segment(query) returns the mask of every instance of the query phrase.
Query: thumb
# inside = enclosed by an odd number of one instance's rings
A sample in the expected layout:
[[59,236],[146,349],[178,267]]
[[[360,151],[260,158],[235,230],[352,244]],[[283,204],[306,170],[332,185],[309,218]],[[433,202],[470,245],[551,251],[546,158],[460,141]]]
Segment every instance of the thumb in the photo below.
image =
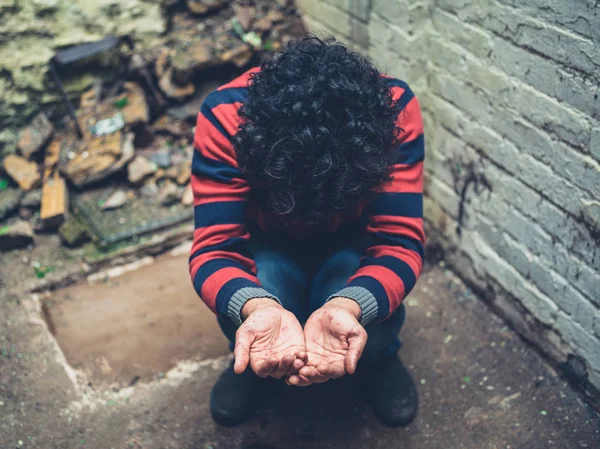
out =
[[236,341],[234,351],[234,371],[236,374],[240,374],[244,372],[249,363],[251,345],[253,344],[255,338],[254,333],[249,331],[243,324],[236,333]]
[[358,362],[362,354],[368,337],[366,331],[361,327],[359,331],[353,336],[348,339],[349,344],[349,348],[344,361],[345,365],[346,372],[349,374],[354,374]]

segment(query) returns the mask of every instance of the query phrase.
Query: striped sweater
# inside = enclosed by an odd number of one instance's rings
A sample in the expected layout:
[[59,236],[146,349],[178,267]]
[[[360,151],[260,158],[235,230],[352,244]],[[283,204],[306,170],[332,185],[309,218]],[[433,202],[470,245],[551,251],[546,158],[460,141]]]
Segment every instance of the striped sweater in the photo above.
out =
[[[279,230],[283,226],[277,218],[266,214],[249,199],[250,188],[238,166],[230,138],[237,132],[240,121],[237,111],[247,98],[250,73],[260,69],[252,69],[240,77],[221,87],[207,97],[198,115],[194,144],[191,185],[194,195],[195,228],[189,268],[195,290],[212,311],[222,316],[228,316],[236,323],[241,323],[241,309],[247,300],[258,297],[275,297],[262,288],[256,274],[256,266],[246,245],[250,237],[249,222],[267,232]],[[394,164],[391,171],[392,180],[384,185],[369,204],[357,204],[355,209],[336,215],[325,227],[328,232],[334,233],[349,223],[360,223],[364,231],[372,236],[372,244],[366,251],[356,272],[336,295],[356,300],[362,308],[361,324],[365,325],[374,320],[382,320],[393,313],[413,287],[422,270],[425,238],[423,227],[423,170],[424,148],[423,125],[419,103],[407,84],[400,80],[384,77],[395,99],[402,107],[396,124],[401,130],[398,147],[394,149]],[[294,234],[310,237],[312,230],[307,226],[303,229],[294,229]]]

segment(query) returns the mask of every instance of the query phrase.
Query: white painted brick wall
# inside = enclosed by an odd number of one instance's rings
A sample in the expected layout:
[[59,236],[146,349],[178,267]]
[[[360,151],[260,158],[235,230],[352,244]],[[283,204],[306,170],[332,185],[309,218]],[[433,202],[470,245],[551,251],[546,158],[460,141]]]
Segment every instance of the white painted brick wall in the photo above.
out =
[[[426,126],[426,215],[431,239],[442,242],[448,263],[529,340],[569,372],[572,358],[585,362],[584,390],[599,400],[600,382],[600,3],[594,0],[297,0],[309,28],[321,35],[334,35],[372,59],[381,70],[408,81],[421,100]],[[471,163],[474,171],[488,181],[492,190],[468,188],[463,199],[461,191]],[[461,202],[465,209],[460,236],[457,230]]]

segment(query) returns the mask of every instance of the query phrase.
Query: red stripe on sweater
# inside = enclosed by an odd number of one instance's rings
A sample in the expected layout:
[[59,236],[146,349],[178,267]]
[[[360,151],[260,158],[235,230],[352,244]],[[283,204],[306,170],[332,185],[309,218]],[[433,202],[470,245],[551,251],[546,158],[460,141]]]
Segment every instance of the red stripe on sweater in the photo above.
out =
[[398,117],[397,124],[402,130],[399,137],[400,143],[408,142],[414,140],[424,132],[424,128],[420,106],[417,98],[415,95],[409,102],[401,112]]
[[237,162],[234,151],[229,140],[200,112],[198,115],[194,140],[194,148],[204,156],[214,160],[223,162],[237,168]]
[[[349,283],[356,278],[363,276],[369,276],[375,279],[383,286],[389,301],[389,305],[388,316],[399,306],[404,296],[405,287],[402,281],[396,273],[386,267],[375,265],[370,265],[359,268],[355,274],[349,279]],[[386,280],[383,283],[382,280]]]
[[368,248],[367,253],[369,256],[376,257],[390,256],[403,261],[409,265],[417,278],[419,277],[422,269],[422,261],[419,254],[411,250],[396,246],[381,245]]
[[[239,126],[241,123],[241,119],[238,114],[238,110],[243,104],[239,102],[234,103],[227,103],[218,105],[213,108],[212,112],[231,137],[234,136],[238,131]],[[235,153],[231,145],[227,145],[229,150],[230,148],[232,157],[235,157]]]
[[257,278],[235,267],[226,267],[217,271],[207,278],[202,287],[200,295],[203,298],[211,298],[211,301],[206,304],[216,313],[216,308],[215,299],[217,295],[213,292],[219,292],[225,283],[235,278],[243,278],[254,282],[260,285],[260,284]]
[[395,193],[403,192],[416,193],[421,193],[423,190],[423,162],[419,162],[413,165],[399,164],[395,165],[392,170],[392,178],[390,182],[384,184],[382,187],[382,192]]
[[221,86],[216,90],[220,91],[229,88],[235,88],[248,87],[248,83],[252,75],[252,74],[260,72],[260,67],[255,67],[250,69],[246,72],[241,75],[230,82]]
[[420,241],[424,244],[426,239],[423,227],[423,219],[419,218],[395,216],[381,215],[373,215],[367,228],[367,231],[372,232],[383,232],[391,235],[404,236]]
[[195,229],[193,234],[194,242],[191,252],[192,254],[200,249],[219,244],[231,238],[240,238],[249,239],[249,234],[242,224],[219,224],[216,225]]
[[248,187],[244,180],[237,178],[232,178],[229,183],[225,184],[206,177],[202,177],[192,176],[191,181],[194,194],[194,206],[216,202],[239,201],[243,201],[246,197],[248,191]]

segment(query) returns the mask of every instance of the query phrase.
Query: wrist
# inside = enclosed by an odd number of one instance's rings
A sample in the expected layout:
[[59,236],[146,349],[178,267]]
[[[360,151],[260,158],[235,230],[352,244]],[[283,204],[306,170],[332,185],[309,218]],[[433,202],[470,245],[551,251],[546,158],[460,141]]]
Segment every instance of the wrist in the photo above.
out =
[[360,304],[356,301],[352,299],[343,297],[334,297],[328,301],[324,306],[335,307],[343,308],[352,314],[356,319],[360,321],[362,310]]
[[244,305],[241,310],[241,316],[243,320],[247,319],[251,314],[260,309],[267,307],[282,307],[278,302],[271,298],[263,297],[249,299]]

